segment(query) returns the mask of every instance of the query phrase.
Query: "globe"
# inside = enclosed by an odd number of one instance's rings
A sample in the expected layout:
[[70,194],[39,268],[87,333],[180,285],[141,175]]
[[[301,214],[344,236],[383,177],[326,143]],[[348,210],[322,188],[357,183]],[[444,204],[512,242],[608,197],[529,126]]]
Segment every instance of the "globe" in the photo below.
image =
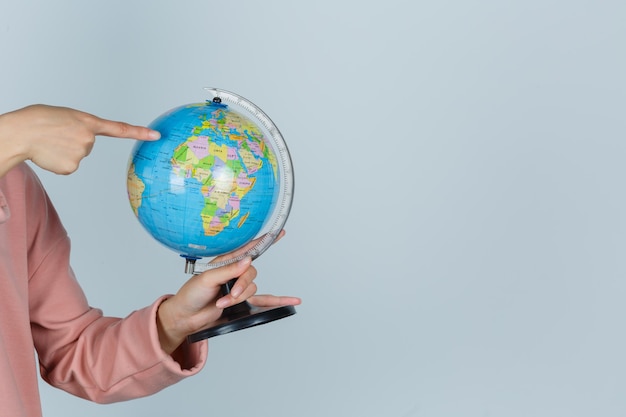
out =
[[[194,264],[196,259],[211,258],[246,247],[244,252],[224,262],[233,262],[246,256],[257,257],[271,245],[286,221],[293,196],[293,174],[290,156],[281,134],[266,114],[249,101],[233,93],[217,89],[208,89],[214,98],[205,102],[182,105],[169,110],[150,123],[149,127],[162,133],[159,141],[136,142],[129,159],[127,181],[128,196],[131,208],[142,226],[154,239]],[[207,263],[207,267],[221,266],[223,263]]]

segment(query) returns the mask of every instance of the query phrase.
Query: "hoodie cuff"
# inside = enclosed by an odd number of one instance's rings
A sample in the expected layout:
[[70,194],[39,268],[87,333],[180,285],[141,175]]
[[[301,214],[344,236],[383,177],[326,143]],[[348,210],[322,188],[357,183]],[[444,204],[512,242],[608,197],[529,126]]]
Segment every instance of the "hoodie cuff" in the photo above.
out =
[[199,372],[203,367],[206,362],[208,354],[208,344],[207,340],[193,343],[184,342],[170,355],[165,352],[161,347],[159,340],[157,326],[157,315],[158,309],[161,303],[173,295],[164,295],[158,299],[150,306],[144,309],[143,313],[146,314],[150,324],[149,329],[149,341],[151,345],[148,349],[162,357],[162,364],[174,373],[178,373],[182,376],[190,376]]

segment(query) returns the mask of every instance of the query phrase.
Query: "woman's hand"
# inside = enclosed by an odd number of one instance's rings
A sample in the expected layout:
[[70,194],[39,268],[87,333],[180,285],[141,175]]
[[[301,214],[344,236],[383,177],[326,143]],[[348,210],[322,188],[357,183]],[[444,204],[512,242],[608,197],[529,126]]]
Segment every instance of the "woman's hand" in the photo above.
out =
[[[257,275],[257,271],[251,264],[251,259],[247,257],[237,262],[204,272],[190,278],[180,289],[177,294],[165,300],[159,307],[157,315],[157,326],[161,345],[164,351],[170,354],[190,335],[206,328],[221,317],[223,309],[247,300],[252,304],[261,307],[269,307],[291,305],[299,305],[302,301],[296,297],[265,295],[255,296],[257,287],[254,281]],[[238,278],[227,296],[222,296],[220,292],[221,286],[234,278]],[[219,261],[239,256],[240,250],[215,259]],[[277,240],[284,236],[282,231]]]
[[80,161],[90,153],[97,135],[144,140],[155,140],[161,137],[159,133],[150,129],[121,122],[106,120],[93,115],[69,108],[43,105],[33,105],[0,116],[0,177],[18,164],[26,160],[30,160],[43,169],[59,174],[70,174],[78,168]]

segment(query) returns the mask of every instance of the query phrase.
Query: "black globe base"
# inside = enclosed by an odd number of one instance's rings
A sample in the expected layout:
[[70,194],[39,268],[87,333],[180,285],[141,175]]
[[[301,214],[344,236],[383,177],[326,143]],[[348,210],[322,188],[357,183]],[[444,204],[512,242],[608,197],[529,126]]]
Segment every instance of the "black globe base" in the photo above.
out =
[[[294,315],[296,312],[295,307],[291,306],[267,307],[256,307],[245,301],[224,309],[220,318],[210,327],[190,335],[187,338],[188,342],[192,343],[213,337],[264,324]],[[233,280],[222,286],[222,294],[225,295],[229,293],[235,280]]]

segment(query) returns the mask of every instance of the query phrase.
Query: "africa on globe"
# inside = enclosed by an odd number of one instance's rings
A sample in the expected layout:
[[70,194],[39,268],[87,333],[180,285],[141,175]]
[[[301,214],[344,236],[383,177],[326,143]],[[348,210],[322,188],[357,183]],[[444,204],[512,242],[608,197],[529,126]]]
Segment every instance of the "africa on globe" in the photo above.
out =
[[[282,137],[269,118],[251,103],[241,97],[223,90],[213,89],[215,99],[176,107],[154,120],[148,127],[161,132],[161,139],[156,141],[137,142],[131,153],[128,167],[127,188],[130,205],[139,222],[156,240],[187,259],[213,257],[233,251],[264,235],[275,238],[285,222],[291,203],[293,187],[293,177],[290,158]],[[272,242],[257,248],[257,256]],[[225,104],[230,99],[231,105]]]

